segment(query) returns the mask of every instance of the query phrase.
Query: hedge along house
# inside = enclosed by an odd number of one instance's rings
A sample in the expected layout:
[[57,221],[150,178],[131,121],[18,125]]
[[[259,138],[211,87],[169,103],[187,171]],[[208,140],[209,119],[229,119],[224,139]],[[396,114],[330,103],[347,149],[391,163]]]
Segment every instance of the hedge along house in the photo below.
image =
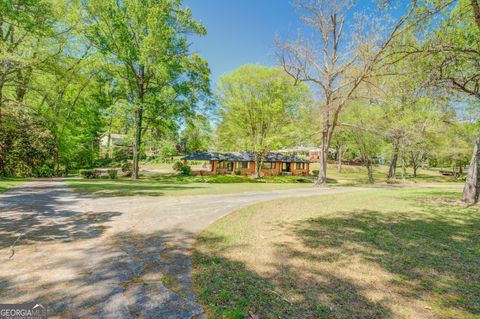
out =
[[[252,152],[240,152],[222,153],[202,152],[187,155],[183,158],[185,165],[188,165],[188,161],[210,161],[209,168],[193,170],[191,172],[192,175],[202,175],[231,174],[238,170],[241,175],[255,175],[255,160]],[[261,171],[261,175],[307,175],[309,172],[309,160],[295,155],[290,155],[285,153],[275,152],[269,152],[264,159]]]

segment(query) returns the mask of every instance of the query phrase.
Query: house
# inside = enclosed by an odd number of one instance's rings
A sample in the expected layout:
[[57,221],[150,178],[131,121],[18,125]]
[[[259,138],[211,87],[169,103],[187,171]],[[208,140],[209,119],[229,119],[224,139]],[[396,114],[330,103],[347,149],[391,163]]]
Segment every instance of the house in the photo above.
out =
[[[208,161],[210,164],[208,169],[200,170],[192,170],[191,174],[208,174],[212,175],[219,174],[231,174],[238,170],[243,175],[255,175],[255,160],[252,152],[232,152],[228,153],[210,152],[202,152],[190,154],[184,157],[184,162],[187,166],[188,161]],[[309,172],[309,160],[296,155],[278,152],[269,152],[265,157],[261,170],[261,175],[307,175]]]
[[128,139],[127,135],[111,133],[112,134],[107,134],[101,137],[99,145],[100,147],[100,156],[110,158],[122,158],[128,156],[132,151],[132,145]]
[[288,153],[303,156],[314,162],[316,161],[318,162],[320,158],[321,153],[321,149],[317,147],[297,146],[296,147],[279,150],[278,152],[283,153]]

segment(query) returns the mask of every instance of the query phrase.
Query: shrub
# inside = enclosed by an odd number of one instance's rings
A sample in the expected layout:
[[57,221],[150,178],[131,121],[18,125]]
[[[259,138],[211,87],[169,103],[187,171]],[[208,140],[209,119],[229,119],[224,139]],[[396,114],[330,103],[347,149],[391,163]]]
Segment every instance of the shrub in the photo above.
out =
[[175,171],[181,171],[181,170],[184,165],[181,161],[178,161],[174,163],[172,167]]
[[117,177],[118,172],[117,169],[109,169],[107,172],[110,179],[116,179]]
[[241,173],[240,169],[235,169],[234,172],[235,175],[240,175]]
[[133,171],[133,164],[130,162],[127,161],[122,163],[121,169],[125,176],[130,177],[132,175]]
[[191,169],[191,167],[187,165],[182,165],[180,169],[182,175],[190,175]]
[[84,178],[95,178],[96,175],[94,170],[92,169],[82,169],[79,171],[81,176]]
[[312,174],[315,176],[319,176],[319,171],[317,168],[316,170],[312,170]]
[[54,174],[54,169],[50,167],[45,165],[36,169],[34,174],[35,174],[36,177],[52,177]]

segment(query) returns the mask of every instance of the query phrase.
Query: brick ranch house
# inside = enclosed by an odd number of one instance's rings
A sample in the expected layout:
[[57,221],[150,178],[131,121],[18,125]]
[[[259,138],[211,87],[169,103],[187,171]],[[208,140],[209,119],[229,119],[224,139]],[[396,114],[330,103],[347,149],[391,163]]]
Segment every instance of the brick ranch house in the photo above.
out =
[[[185,165],[188,165],[188,161],[209,161],[209,168],[191,171],[192,175],[201,175],[232,174],[238,169],[241,175],[255,175],[255,161],[253,153],[249,152],[232,152],[228,153],[208,152],[188,154],[183,158]],[[261,169],[261,175],[309,175],[309,166],[310,160],[296,156],[278,152],[269,152],[266,156]]]

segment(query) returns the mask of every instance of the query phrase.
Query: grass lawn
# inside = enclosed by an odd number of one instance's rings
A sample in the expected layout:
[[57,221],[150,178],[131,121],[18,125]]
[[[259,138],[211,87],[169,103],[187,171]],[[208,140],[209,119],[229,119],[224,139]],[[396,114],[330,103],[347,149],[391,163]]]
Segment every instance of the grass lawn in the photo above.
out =
[[193,250],[194,283],[209,318],[243,318],[256,315],[260,318],[480,318],[480,211],[478,207],[465,208],[457,202],[462,189],[455,187],[450,189],[381,189],[275,201],[258,204],[224,217],[208,227],[200,236]]
[[265,191],[280,190],[305,187],[312,187],[312,177],[307,178],[290,176],[267,177],[258,181],[245,176],[224,175],[208,176],[155,175],[149,175],[138,180],[134,180],[127,178],[122,178],[114,180],[102,179],[73,179],[67,180],[68,185],[79,192],[105,196],[122,196],[145,195],[159,196],[162,195],[195,195],[222,194],[246,192]]
[[[116,180],[98,179],[73,179],[66,182],[79,192],[105,196],[160,195],[192,195],[221,194],[247,192],[280,190],[303,187],[311,187],[314,180],[313,176],[304,177],[286,176],[268,176],[258,180],[245,176],[226,175],[208,176],[182,176],[174,174],[149,174],[136,181],[129,178],[121,178]],[[345,166],[342,173],[338,173],[335,166],[330,166],[328,172],[328,183],[333,186],[354,186],[367,185],[367,180],[365,168],[356,166]],[[420,170],[417,178],[413,178],[408,170],[407,179],[403,181],[398,177],[397,183],[413,184],[418,183],[441,183],[445,185],[450,185],[464,183],[460,180],[450,177],[442,176],[438,171]],[[386,184],[387,166],[375,167],[374,174],[377,184]],[[312,169],[318,168],[318,163],[312,163]]]
[[27,181],[29,180],[25,178],[0,178],[0,193],[4,192],[13,187],[18,186],[18,185]]
[[[418,169],[417,173],[417,177],[413,177],[413,168],[406,168],[405,180],[402,180],[401,171],[401,167],[397,167],[396,174],[396,183],[405,183],[409,184],[424,183],[462,183],[465,181],[460,178],[456,178],[449,176],[444,176],[439,173],[439,170]],[[347,185],[353,185],[368,184],[368,178],[366,168],[362,166],[352,166],[344,165],[341,173],[338,172],[336,165],[329,165],[327,173],[327,176],[336,182],[336,184]],[[373,174],[375,183],[387,183],[388,166],[377,166],[373,168]],[[310,171],[319,169],[319,163],[310,163]],[[390,184],[393,181],[389,181]]]

